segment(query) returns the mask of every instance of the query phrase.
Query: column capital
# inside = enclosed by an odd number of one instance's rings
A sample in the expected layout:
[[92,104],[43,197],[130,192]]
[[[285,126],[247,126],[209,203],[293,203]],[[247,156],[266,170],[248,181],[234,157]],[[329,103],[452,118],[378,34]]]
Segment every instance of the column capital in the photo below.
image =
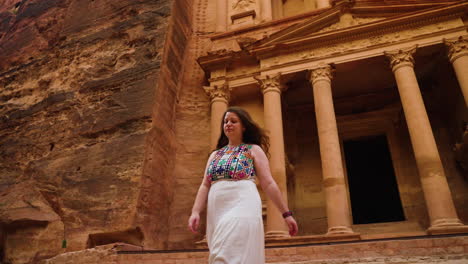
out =
[[444,42],[448,48],[448,56],[450,60],[452,63],[457,59],[463,56],[468,56],[468,40],[466,36],[461,36],[454,40],[454,39],[449,40],[444,38]]
[[414,46],[409,48],[395,50],[393,51],[385,51],[384,54],[389,58],[391,67],[393,72],[394,72],[399,68],[403,66],[407,66],[414,67],[414,60],[413,55],[416,51],[417,49],[417,45]]
[[272,76],[267,75],[263,76],[254,76],[254,79],[257,80],[260,85],[261,90],[263,94],[267,93],[268,92],[277,92],[281,94],[281,92],[286,90],[288,88],[286,87],[281,85],[280,78],[281,80],[281,73],[278,73]]
[[203,86],[204,89],[208,96],[210,96],[212,102],[220,100],[222,101],[229,102],[231,89],[226,82],[223,84],[219,85],[207,86]]
[[332,76],[333,70],[331,66],[332,65],[327,64],[325,65],[319,65],[318,67],[311,69],[308,75],[310,81],[312,85],[316,82],[319,81],[325,81],[331,83]]

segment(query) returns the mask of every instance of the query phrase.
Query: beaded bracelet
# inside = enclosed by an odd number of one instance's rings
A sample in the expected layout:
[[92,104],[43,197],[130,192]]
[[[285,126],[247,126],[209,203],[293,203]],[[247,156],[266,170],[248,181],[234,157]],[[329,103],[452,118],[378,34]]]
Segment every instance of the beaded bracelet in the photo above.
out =
[[292,211],[287,211],[282,214],[283,218],[286,218],[293,215]]

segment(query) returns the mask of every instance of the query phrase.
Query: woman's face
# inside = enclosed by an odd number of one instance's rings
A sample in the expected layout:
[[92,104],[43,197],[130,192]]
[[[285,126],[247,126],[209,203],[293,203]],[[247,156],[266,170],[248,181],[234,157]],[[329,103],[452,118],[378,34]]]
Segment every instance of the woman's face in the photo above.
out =
[[242,136],[245,129],[242,124],[241,120],[237,114],[233,112],[227,112],[225,116],[224,117],[224,123],[223,128],[225,135],[229,138],[238,138],[242,139]]

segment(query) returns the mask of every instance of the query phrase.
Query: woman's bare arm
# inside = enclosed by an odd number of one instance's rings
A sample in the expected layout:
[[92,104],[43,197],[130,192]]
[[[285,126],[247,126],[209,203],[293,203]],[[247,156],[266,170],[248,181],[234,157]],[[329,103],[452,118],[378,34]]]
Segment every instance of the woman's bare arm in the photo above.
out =
[[188,222],[188,227],[192,232],[197,233],[200,221],[200,213],[205,209],[207,201],[208,194],[211,184],[206,176],[209,165],[215,156],[215,151],[210,156],[207,162],[204,175],[203,180],[198,190],[193,207],[192,208],[192,212]]

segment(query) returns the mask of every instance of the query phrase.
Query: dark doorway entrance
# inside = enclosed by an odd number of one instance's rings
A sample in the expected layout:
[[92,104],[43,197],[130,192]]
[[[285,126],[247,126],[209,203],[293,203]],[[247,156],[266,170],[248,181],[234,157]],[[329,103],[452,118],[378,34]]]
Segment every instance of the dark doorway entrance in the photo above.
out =
[[386,137],[384,134],[379,136],[369,137],[350,140],[344,142],[344,148],[350,193],[353,218],[353,224],[362,224],[401,221],[405,220],[402,206]]

